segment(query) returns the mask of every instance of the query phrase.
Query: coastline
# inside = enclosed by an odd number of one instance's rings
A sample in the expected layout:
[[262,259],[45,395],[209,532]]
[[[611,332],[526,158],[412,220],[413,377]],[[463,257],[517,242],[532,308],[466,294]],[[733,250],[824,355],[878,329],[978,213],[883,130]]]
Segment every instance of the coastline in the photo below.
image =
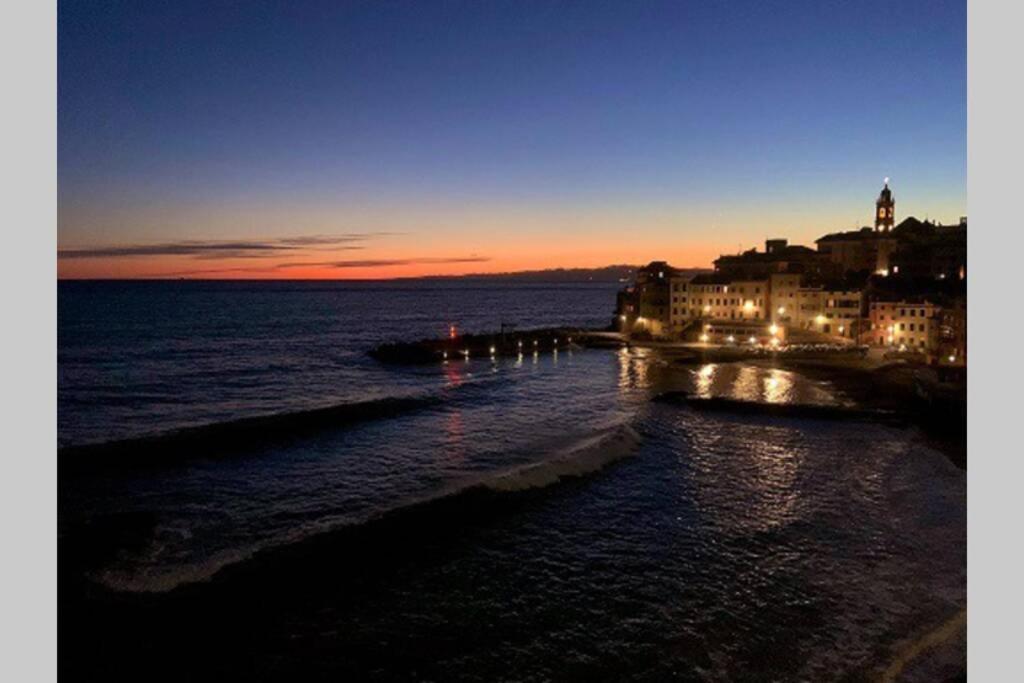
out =
[[918,426],[928,443],[942,452],[960,469],[966,469],[966,383],[946,384],[940,382],[934,370],[925,365],[902,360],[890,361],[858,355],[853,350],[807,353],[753,352],[742,348],[671,342],[636,341],[606,329],[557,327],[519,331],[505,335],[499,332],[475,334],[453,339],[433,339],[382,345],[370,351],[371,356],[381,362],[393,364],[424,364],[464,358],[463,352],[472,357],[507,357],[538,350],[550,351],[576,344],[594,349],[639,348],[652,350],[677,367],[708,363],[740,363],[795,372],[810,379],[828,382],[850,399],[861,409],[894,416]]

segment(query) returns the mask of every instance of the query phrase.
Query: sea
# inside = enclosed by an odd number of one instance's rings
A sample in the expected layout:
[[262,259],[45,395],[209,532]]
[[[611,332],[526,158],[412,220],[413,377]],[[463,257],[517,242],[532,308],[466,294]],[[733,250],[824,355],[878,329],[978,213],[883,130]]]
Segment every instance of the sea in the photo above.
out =
[[[529,330],[549,326],[602,327],[611,324],[617,283],[554,284],[459,280],[368,282],[61,281],[58,286],[58,452],[59,653],[61,674],[72,680],[422,680],[426,681],[677,680],[957,680],[965,668],[966,475],[914,427],[895,423],[701,411],[653,398],[669,390],[771,403],[850,405],[851,400],[828,381],[758,363],[681,364],[655,349],[567,347],[530,352]],[[528,341],[522,356],[458,358],[426,365],[384,365],[367,353],[379,343],[446,336],[454,325],[457,334],[500,332]]]

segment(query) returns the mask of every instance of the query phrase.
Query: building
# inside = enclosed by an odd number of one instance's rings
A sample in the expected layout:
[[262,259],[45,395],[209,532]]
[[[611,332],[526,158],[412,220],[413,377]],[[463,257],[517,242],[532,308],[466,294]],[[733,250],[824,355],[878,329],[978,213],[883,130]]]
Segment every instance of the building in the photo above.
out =
[[937,352],[939,363],[957,366],[966,366],[967,350],[967,301],[966,296],[960,296],[951,301],[949,305],[942,308],[939,317],[938,346]]
[[905,351],[914,351],[931,354],[938,350],[941,307],[926,300],[914,301],[903,300],[897,301],[888,301],[880,300],[871,302],[869,308],[870,328],[861,336],[861,340],[874,346],[890,347]]
[[967,217],[961,217],[959,223],[954,225],[942,225],[909,217],[893,231],[898,240],[898,248],[892,257],[892,271],[908,277],[943,279],[965,279],[967,259]]
[[875,228],[866,227],[856,230],[828,234],[816,240],[818,252],[832,263],[843,273],[870,273],[889,274],[892,264],[892,257],[899,245],[897,237],[893,233],[895,200],[889,187],[887,178],[884,187],[876,201],[875,220]]
[[695,276],[688,284],[689,316],[695,318],[722,320],[766,320],[769,308],[769,298],[768,293],[769,281],[765,279],[734,279],[719,273]]
[[781,272],[771,274],[768,280],[769,298],[772,318],[777,322],[788,325],[796,319],[798,299],[804,277],[799,272]]
[[658,260],[637,271],[635,282],[619,293],[616,321],[622,331],[635,334],[724,343],[779,344],[783,342],[847,341],[941,355],[946,364],[962,363],[966,356],[966,217],[957,225],[941,225],[909,217],[895,226],[895,199],[887,180],[875,202],[874,227],[826,235],[816,241],[817,251],[778,238],[766,240],[763,253],[753,249],[734,255],[723,255],[714,261],[715,272],[692,275]]
[[768,239],[765,244],[765,252],[758,252],[755,248],[736,255],[723,255],[714,261],[715,272],[734,279],[763,279],[774,273],[796,272],[823,275],[834,274],[838,272],[829,259],[813,249],[798,245],[789,245],[786,239]]
[[717,272],[688,278],[676,278],[671,283],[671,305],[669,329],[673,335],[699,338],[703,332],[712,341],[731,341],[729,337],[747,339],[751,337],[782,340],[792,331],[807,331],[809,339],[820,339],[820,335],[855,340],[864,326],[863,293],[848,281],[810,277],[791,272],[774,273],[763,279],[737,279]]
[[616,312],[619,329],[633,334],[642,332],[658,338],[668,334],[670,327],[670,282],[678,273],[664,261],[655,261],[637,270],[634,283],[618,293]]
[[693,276],[673,276],[670,280],[670,331],[673,336],[679,336],[684,334],[686,330],[699,315],[695,312],[691,312],[690,293],[690,286]]
[[885,178],[884,186],[876,202],[875,221],[875,232],[888,232],[893,228],[894,222],[894,214],[895,200],[891,191],[888,186],[889,178]]

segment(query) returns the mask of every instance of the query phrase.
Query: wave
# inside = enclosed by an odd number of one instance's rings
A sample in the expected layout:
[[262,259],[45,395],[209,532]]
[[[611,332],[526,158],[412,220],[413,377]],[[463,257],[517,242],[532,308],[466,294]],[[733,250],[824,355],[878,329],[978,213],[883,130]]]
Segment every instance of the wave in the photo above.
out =
[[180,460],[185,457],[207,457],[232,454],[259,446],[288,441],[325,430],[371,420],[392,417],[443,403],[447,399],[444,393],[403,397],[391,397],[338,404],[319,408],[241,418],[143,436],[91,444],[65,446],[58,449],[58,461],[61,474],[118,466],[143,467]]
[[[468,525],[479,524],[529,500],[528,492],[546,489],[564,481],[590,475],[637,452],[642,438],[628,423],[619,423],[554,452],[539,461],[460,481],[430,495],[413,499],[359,521],[349,521],[298,532],[294,536],[241,549],[227,550],[198,562],[132,573],[113,567],[87,570],[88,576],[108,590],[135,593],[167,593],[180,589],[187,590],[208,583],[251,579],[271,573],[322,571],[321,566],[331,566],[330,571],[365,571],[367,564],[387,564],[395,553],[409,553],[437,541],[440,536],[461,536]],[[360,558],[358,567],[338,567],[331,558]],[[313,556],[320,559],[305,562]]]

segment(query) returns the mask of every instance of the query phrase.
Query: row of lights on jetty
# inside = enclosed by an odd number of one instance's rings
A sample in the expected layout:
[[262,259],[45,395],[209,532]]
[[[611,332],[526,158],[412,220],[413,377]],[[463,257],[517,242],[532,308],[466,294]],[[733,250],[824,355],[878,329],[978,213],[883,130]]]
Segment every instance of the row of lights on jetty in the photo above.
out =
[[[489,348],[490,359],[495,360],[497,350],[496,346],[492,345]],[[532,344],[534,348],[534,356],[539,355],[539,340],[533,340]],[[461,353],[467,362],[470,357],[470,353],[469,349],[462,349]],[[522,355],[523,343],[520,339],[516,343],[520,357]],[[557,354],[558,350],[557,346],[559,340],[557,337],[553,339],[553,352]],[[442,351],[442,359],[447,362],[448,358],[448,351]],[[572,342],[572,337],[568,337],[566,341],[570,345]],[[453,336],[455,329],[453,325],[451,328]]]

